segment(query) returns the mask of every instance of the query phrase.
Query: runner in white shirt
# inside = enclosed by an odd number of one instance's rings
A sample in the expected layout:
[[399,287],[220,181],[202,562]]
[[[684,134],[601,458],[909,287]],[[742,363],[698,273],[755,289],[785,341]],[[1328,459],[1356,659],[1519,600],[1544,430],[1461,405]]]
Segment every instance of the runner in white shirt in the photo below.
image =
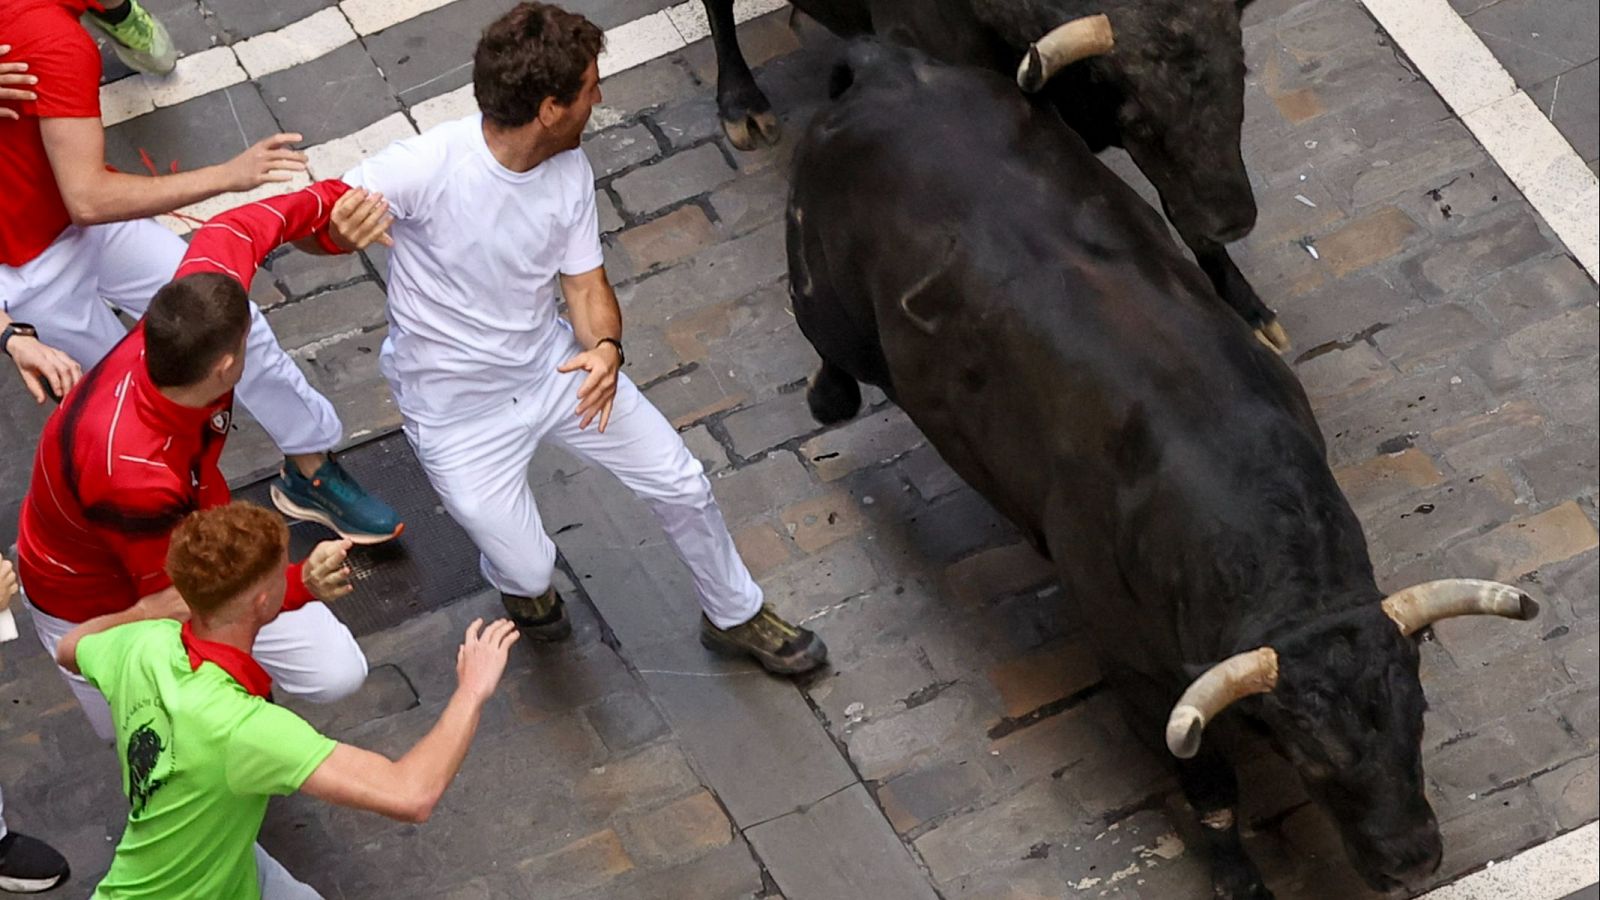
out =
[[[383,194],[394,217],[388,311],[391,328],[380,361],[405,420],[405,433],[446,508],[476,542],[485,578],[501,592],[508,612],[529,637],[552,641],[571,634],[563,603],[552,587],[556,548],[543,529],[526,470],[540,440],[550,440],[609,469],[653,508],[693,575],[702,606],[701,642],[720,652],[751,655],[770,671],[793,675],[824,663],[827,649],[815,634],[785,622],[768,606],[739,556],[700,465],[664,416],[622,375],[621,310],[603,269],[592,169],[577,146],[599,92],[597,64],[604,34],[585,18],[542,3],[522,3],[486,29],[475,53],[474,85],[482,113],[442,125],[422,135],[395,143],[345,175],[345,182]],[[557,314],[557,281],[570,309],[570,323]]]

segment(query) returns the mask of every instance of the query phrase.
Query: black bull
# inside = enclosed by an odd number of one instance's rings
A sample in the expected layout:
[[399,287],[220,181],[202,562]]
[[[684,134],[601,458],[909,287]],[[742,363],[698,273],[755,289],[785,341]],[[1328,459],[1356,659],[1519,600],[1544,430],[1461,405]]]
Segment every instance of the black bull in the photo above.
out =
[[[1096,14],[1107,15],[1117,40],[1112,52],[1067,66],[1043,88],[1046,96],[1095,151],[1111,146],[1123,146],[1159,193],[1165,211],[1217,291],[1243,318],[1281,349],[1288,349],[1288,337],[1230,258],[1224,245],[1249,233],[1258,213],[1240,150],[1245,69],[1238,6],[1233,0],[793,0],[794,5],[840,36],[875,33],[943,60],[1014,73],[1030,45],[1064,22]],[[710,20],[718,61],[717,97],[720,116],[733,144],[743,149],[778,139],[778,121],[742,56],[734,30],[733,0],[703,0]]]
[[797,323],[824,360],[807,398],[820,421],[839,421],[859,409],[858,380],[879,385],[906,411],[955,470],[1006,515],[1053,562],[1138,733],[1180,755],[1180,784],[1205,825],[1219,897],[1270,897],[1238,841],[1233,768],[1201,729],[1230,703],[1267,730],[1338,825],[1353,865],[1377,888],[1436,868],[1441,852],[1438,828],[1424,793],[1420,748],[1425,704],[1412,634],[1436,618],[1473,611],[1527,618],[1538,608],[1516,589],[1484,582],[1434,582],[1385,598],[1375,582],[1361,527],[1326,465],[1323,441],[1305,396],[1289,369],[1216,299],[1202,273],[1183,257],[1154,211],[1102,165],[1052,111],[1026,100],[1009,80],[980,70],[945,66],[912,51],[866,42],[853,46],[832,77],[833,103],[817,115],[796,152],[786,234]]

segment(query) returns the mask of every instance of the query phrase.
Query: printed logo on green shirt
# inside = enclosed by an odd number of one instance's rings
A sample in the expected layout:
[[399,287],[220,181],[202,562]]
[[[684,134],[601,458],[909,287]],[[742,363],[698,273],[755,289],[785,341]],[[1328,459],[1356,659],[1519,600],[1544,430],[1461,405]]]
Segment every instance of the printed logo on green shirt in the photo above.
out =
[[[139,819],[156,793],[165,784],[173,770],[171,747],[171,724],[163,706],[158,702],[148,705],[128,720],[131,730],[127,731],[126,755],[127,789],[131,808],[130,819]],[[134,725],[140,719],[145,720]]]

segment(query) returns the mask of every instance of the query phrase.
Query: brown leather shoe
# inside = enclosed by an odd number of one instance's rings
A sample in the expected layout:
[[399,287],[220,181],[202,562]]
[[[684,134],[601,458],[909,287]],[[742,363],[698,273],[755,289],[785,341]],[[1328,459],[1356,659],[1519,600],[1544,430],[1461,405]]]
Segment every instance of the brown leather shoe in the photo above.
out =
[[805,628],[790,624],[779,616],[769,605],[763,604],[759,613],[747,622],[728,629],[717,628],[703,613],[701,618],[700,641],[706,648],[723,655],[753,657],[767,670],[776,674],[795,675],[811,671],[827,661],[827,646],[816,634]]
[[501,599],[509,617],[524,635],[533,641],[556,642],[570,637],[572,630],[571,622],[566,613],[564,602],[553,586],[538,597],[529,597],[501,592]]

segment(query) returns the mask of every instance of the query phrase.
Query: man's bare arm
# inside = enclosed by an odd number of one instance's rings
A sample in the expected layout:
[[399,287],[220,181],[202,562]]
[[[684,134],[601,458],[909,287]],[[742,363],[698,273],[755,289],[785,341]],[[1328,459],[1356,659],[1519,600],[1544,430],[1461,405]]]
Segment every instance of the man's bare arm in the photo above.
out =
[[105,164],[104,130],[99,118],[44,118],[40,123],[42,140],[71,221],[81,226],[134,219],[166,213],[225,192],[248,190],[267,183],[289,181],[295,172],[305,171],[305,155],[289,146],[302,139],[298,134],[278,134],[257,143],[226,163],[165,176],[147,176],[108,171]]
[[343,743],[302,783],[301,791],[331,803],[374,812],[406,822],[425,822],[462,764],[477,727],[483,705],[492,695],[506,664],[507,651],[520,635],[510,621],[501,619],[484,628],[480,619],[468,626],[465,643],[458,649],[458,687],[433,729],[396,762],[382,755]]
[[61,667],[75,674],[81,673],[77,663],[77,645],[83,637],[99,633],[124,624],[162,618],[187,620],[189,611],[175,588],[170,587],[142,598],[132,607],[120,612],[97,617],[75,626],[56,646],[56,660]]

